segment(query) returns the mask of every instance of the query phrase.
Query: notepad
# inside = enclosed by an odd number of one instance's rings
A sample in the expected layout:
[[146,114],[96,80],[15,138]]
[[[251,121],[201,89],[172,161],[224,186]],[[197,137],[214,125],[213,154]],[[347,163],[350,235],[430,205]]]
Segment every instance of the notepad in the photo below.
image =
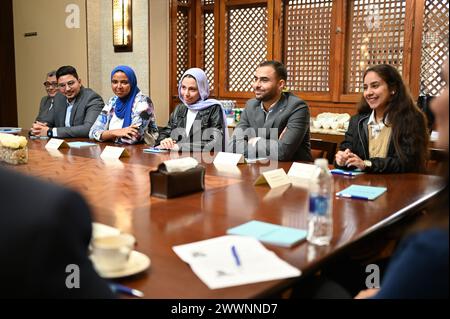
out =
[[87,147],[98,145],[96,143],[84,142],[80,141],[76,141],[74,142],[70,142],[66,143],[72,148],[76,148]]
[[238,226],[227,230],[227,234],[232,235],[238,235],[254,237],[262,242],[266,243],[280,246],[285,247],[291,247],[298,243],[306,238],[307,232],[306,230],[288,227],[264,222],[254,220]]
[[364,185],[351,185],[345,189],[335,194],[338,195],[336,196],[356,199],[373,200],[375,199],[387,191],[387,187],[362,186]]

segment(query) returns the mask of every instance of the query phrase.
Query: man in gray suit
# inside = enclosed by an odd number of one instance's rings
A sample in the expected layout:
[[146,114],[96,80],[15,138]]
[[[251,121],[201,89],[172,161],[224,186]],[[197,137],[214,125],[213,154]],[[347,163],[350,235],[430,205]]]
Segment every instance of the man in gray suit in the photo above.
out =
[[281,161],[312,161],[310,146],[310,133],[309,129],[310,117],[309,109],[305,102],[289,92],[283,92],[287,77],[287,71],[282,63],[275,61],[265,61],[258,66],[254,76],[253,89],[256,97],[248,101],[241,115],[241,119],[234,131],[228,146],[228,151],[243,154],[248,158],[263,157]]
[[40,104],[39,112],[36,121],[43,121],[47,116],[48,118],[48,113],[52,110],[55,96],[58,92],[58,85],[56,75],[56,71],[52,71],[47,73],[46,80],[43,84],[46,90],[47,94],[46,96],[42,97]]
[[71,66],[63,66],[57,70],[56,75],[60,92],[54,97],[54,105],[50,113],[40,121],[36,121],[33,125],[32,130],[33,135],[63,138],[70,137],[88,137],[91,126],[93,125],[104,105],[102,98],[94,91],[81,85],[81,79],[79,79],[76,69]]

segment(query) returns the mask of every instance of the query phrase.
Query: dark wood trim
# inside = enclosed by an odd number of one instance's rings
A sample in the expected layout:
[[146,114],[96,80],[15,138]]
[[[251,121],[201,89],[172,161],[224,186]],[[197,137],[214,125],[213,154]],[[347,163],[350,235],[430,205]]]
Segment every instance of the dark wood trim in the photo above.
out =
[[416,102],[420,93],[420,72],[422,56],[422,39],[424,16],[425,4],[425,0],[416,0],[415,8],[414,13],[414,23],[412,27],[413,37],[411,47],[412,47],[411,56],[412,56],[411,61],[410,69],[411,75],[409,85],[411,92]]
[[2,96],[0,100],[0,126],[12,126],[16,127],[18,125],[17,106],[16,80],[15,69],[14,31],[13,24],[13,9],[12,0],[6,0],[2,2],[2,8],[0,11],[0,37],[1,48],[0,46],[0,92],[2,92]]

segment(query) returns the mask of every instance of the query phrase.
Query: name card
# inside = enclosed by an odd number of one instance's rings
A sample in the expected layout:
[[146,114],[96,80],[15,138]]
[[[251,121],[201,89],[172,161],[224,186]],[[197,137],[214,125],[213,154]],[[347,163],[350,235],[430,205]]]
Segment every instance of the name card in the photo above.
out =
[[316,179],[320,173],[320,169],[314,165],[294,162],[290,168],[287,175],[291,181],[295,186],[305,188],[309,188],[310,181]]
[[311,180],[312,179],[317,178],[320,173],[320,169],[316,166],[311,164],[307,164],[294,162],[293,163],[289,170],[287,175],[290,177],[294,177],[299,178]]
[[51,138],[47,143],[45,146],[46,149],[51,150],[57,150],[61,148],[68,148],[69,146],[63,139]]
[[225,152],[219,152],[214,159],[213,164],[222,165],[230,165],[235,166],[238,164],[245,163],[244,155],[240,154]]
[[103,159],[118,159],[124,157],[128,157],[130,156],[128,152],[125,148],[121,147],[106,146],[100,156]]
[[273,188],[285,185],[289,185],[292,183],[291,182],[285,172],[282,168],[274,170],[273,170],[262,173],[255,182],[254,185],[269,184],[270,188]]

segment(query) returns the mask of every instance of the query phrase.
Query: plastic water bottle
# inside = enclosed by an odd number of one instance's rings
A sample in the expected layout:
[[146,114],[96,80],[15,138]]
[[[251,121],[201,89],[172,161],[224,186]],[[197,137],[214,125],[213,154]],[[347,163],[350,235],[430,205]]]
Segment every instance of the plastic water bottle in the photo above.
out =
[[307,240],[311,243],[317,245],[328,245],[331,241],[333,229],[332,202],[333,204],[333,178],[328,168],[328,160],[321,158],[315,160],[314,164],[321,170],[317,178],[310,185],[309,202],[308,231]]

